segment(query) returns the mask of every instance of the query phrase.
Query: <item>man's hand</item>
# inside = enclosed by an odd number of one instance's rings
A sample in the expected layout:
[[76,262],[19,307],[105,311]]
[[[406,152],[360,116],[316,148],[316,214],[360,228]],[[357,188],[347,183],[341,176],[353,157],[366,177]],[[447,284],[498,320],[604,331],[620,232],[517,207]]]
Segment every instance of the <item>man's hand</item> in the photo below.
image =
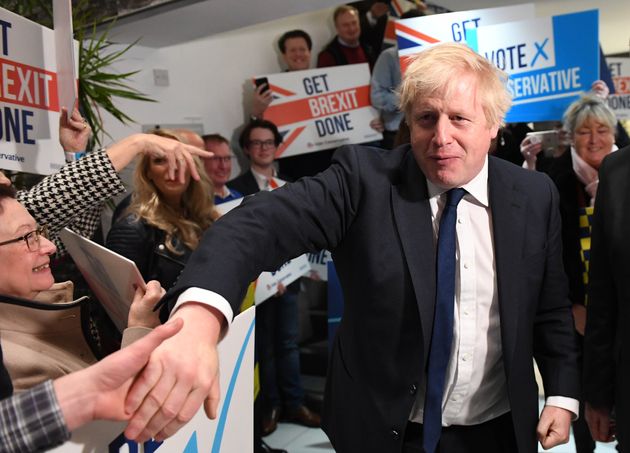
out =
[[592,407],[589,403],[585,403],[585,418],[592,436],[593,440],[601,442],[611,442],[614,438],[614,427],[611,421],[609,409]]
[[175,320],[157,328],[125,349],[115,352],[99,362],[85,369],[62,377],[54,381],[54,389],[67,427],[71,431],[93,420],[99,419],[114,420],[127,420],[132,415],[124,410],[127,391],[131,383],[131,379],[140,372],[147,362],[152,351],[163,341],[179,332],[183,324],[181,320]]
[[384,132],[385,127],[383,121],[378,117],[373,119],[372,119],[369,124],[372,129],[380,133]]
[[183,318],[186,327],[175,336],[166,341],[153,352],[149,362],[142,373],[135,381],[127,396],[126,410],[134,414],[125,432],[126,437],[142,442],[152,438],[162,440],[176,433],[178,429],[191,419],[205,400],[205,413],[212,419],[216,418],[219,399],[219,375],[217,346],[224,317],[219,311],[206,305],[191,302],[182,306],[174,313],[173,318]]
[[585,332],[586,318],[586,314],[587,314],[585,306],[580,304],[572,304],[572,310],[574,321],[575,328],[578,333],[583,336]]
[[12,184],[10,179],[6,177],[6,176],[1,170],[0,172],[0,185],[10,186]]
[[277,286],[277,291],[274,297],[280,297],[284,295],[285,294],[287,290],[285,286],[280,282],[279,282]]
[[384,15],[388,13],[389,9],[389,7],[387,3],[381,1],[377,1],[372,4],[370,11],[372,15],[375,19],[377,19]]
[[264,84],[255,88],[252,101],[252,108],[251,115],[257,118],[262,118],[265,111],[271,103],[273,99],[271,89],[269,89],[268,85]]
[[542,150],[542,144],[539,137],[535,136],[529,136],[522,141],[520,145],[520,150],[527,165],[527,168],[531,170],[536,170],[536,165],[537,156]]
[[553,406],[545,406],[541,414],[537,429],[537,436],[540,443],[544,449],[549,449],[561,444],[567,443],[569,439],[569,433],[571,421],[573,413],[565,409]]
[[69,120],[65,106],[61,108],[59,123],[59,139],[64,151],[71,152],[80,152],[86,150],[88,140],[91,134],[91,128],[75,107]]
[[600,80],[597,80],[592,83],[591,87],[591,91],[597,96],[605,100],[608,98],[610,90],[609,90],[608,86],[604,81]]

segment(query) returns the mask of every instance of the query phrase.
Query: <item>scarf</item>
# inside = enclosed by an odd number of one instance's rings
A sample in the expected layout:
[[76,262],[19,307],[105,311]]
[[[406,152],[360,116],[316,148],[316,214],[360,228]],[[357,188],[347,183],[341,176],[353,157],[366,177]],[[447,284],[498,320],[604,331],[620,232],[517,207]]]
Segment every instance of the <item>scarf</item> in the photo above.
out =
[[[586,192],[588,193],[591,199],[590,206],[594,206],[597,189],[599,180],[598,175],[598,170],[594,168],[583,160],[578,154],[574,147],[572,145],[571,147],[572,167],[575,174],[578,179],[585,187]],[[614,143],[610,152],[615,152],[618,148]]]

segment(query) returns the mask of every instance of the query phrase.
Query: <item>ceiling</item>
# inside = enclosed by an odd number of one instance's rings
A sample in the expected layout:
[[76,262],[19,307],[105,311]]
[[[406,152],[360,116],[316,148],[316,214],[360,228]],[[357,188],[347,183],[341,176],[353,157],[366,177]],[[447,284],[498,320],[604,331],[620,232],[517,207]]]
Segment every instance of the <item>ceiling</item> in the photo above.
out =
[[[117,42],[130,43],[140,38],[140,45],[157,48],[169,46],[281,18],[335,6],[343,2],[337,0],[178,0],[163,2],[117,19],[111,33]],[[630,0],[538,0],[534,1],[538,16],[558,14],[596,8],[600,9],[600,41],[606,54],[626,55],[630,49],[630,35],[627,21],[630,16]],[[454,11],[520,4],[525,0],[435,0],[434,3]]]
[[311,11],[327,8],[342,3],[338,0],[179,0],[167,2],[141,10],[117,19],[111,33],[115,40],[122,43],[130,43],[140,38],[140,45],[159,48],[182,43],[216,34]]

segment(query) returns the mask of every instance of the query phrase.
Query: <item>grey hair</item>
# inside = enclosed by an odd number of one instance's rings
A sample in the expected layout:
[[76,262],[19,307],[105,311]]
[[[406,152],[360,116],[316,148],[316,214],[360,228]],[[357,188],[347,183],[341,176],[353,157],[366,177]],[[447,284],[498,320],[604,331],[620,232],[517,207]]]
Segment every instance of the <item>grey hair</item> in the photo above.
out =
[[606,100],[594,94],[585,94],[568,107],[563,116],[563,128],[572,136],[579,127],[588,119],[593,119],[600,123],[605,124],[614,131],[617,120],[614,113],[607,104]]

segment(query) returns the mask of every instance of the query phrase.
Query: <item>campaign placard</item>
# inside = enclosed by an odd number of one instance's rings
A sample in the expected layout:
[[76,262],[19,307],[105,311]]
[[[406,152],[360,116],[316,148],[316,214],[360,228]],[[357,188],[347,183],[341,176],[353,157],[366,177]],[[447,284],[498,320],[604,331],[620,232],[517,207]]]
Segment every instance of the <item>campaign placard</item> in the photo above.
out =
[[311,269],[307,256],[305,254],[290,260],[285,263],[277,270],[273,272],[265,272],[261,273],[256,282],[255,295],[255,303],[258,304],[262,303],[277,293],[278,289],[278,284],[281,283],[286,287],[302,276],[308,273]]
[[316,280],[328,281],[328,262],[332,260],[331,253],[327,250],[322,250],[316,253],[311,253],[307,254],[308,259],[311,267],[311,270],[308,276]]
[[349,144],[369,142],[382,139],[382,135],[370,127],[370,122],[380,116],[370,103],[370,72],[368,63],[359,64],[257,76],[256,78],[266,77],[274,99],[264,113],[265,118],[276,125],[283,137],[283,143],[278,147],[276,158],[288,157],[337,147]]
[[215,209],[220,215],[224,215],[241,204],[244,199],[244,197],[240,197],[242,198],[239,198],[222,203],[215,205]]
[[439,14],[400,20],[396,20],[395,29],[402,71],[404,73],[408,57],[427,49],[431,46],[443,42],[466,42],[467,32],[481,26],[534,18],[536,13],[533,3],[519,5]]
[[614,83],[615,93],[610,95],[608,99],[608,105],[615,113],[618,119],[626,120],[630,119],[630,58],[611,58],[606,58],[611,75]]
[[254,357],[254,326],[255,308],[252,307],[235,317],[225,337],[218,345],[219,363],[222,370],[219,374],[221,395],[216,420],[208,420],[202,407],[195,416],[172,437],[160,442],[151,440],[141,444],[126,439],[122,433],[126,423],[102,421],[94,422],[74,431],[69,441],[51,451],[55,453],[128,453],[132,452],[159,453],[192,453],[209,452],[218,453],[249,452],[253,451]]
[[478,27],[467,34],[467,43],[481,55],[509,74],[508,88],[513,97],[513,104],[506,118],[507,122],[553,121],[560,120],[567,107],[583,92],[589,90],[591,86],[599,77],[598,10],[581,12]]
[[58,82],[58,87],[60,106],[67,108],[68,119],[72,114],[72,110],[75,105],[77,97],[77,79],[75,57],[75,42],[73,38],[72,7],[71,0],[54,0],[53,5],[53,12],[54,30],[56,54],[56,62]]
[[69,228],[65,228],[58,234],[88,284],[118,329],[121,333],[127,325],[129,310],[135,294],[135,287],[145,288],[145,283],[140,272],[133,261],[94,242],[77,234]]
[[0,168],[42,174],[49,174],[58,170],[64,163],[64,154],[58,141],[59,101],[57,85],[55,39],[53,31],[21,17],[0,7],[0,41],[1,46],[0,65]]

